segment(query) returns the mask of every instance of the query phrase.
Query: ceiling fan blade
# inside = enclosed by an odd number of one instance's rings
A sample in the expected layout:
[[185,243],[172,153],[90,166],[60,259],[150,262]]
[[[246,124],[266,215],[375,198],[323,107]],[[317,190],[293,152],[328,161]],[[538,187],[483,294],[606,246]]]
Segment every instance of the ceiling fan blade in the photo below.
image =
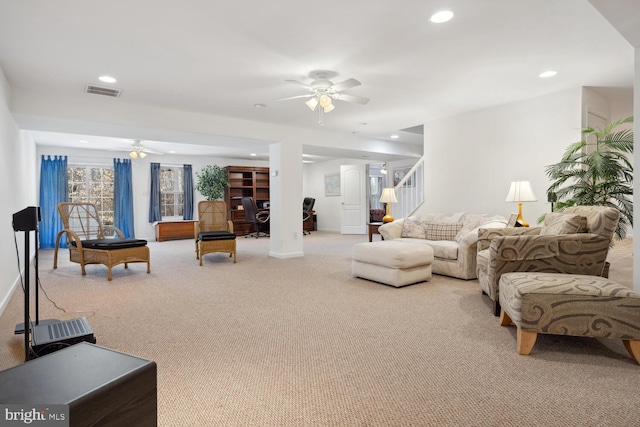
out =
[[141,151],[150,154],[158,155],[162,155],[165,153],[161,152],[146,148],[142,148]]
[[342,82],[334,84],[330,87],[335,91],[338,92],[343,90],[361,85],[361,84],[358,80],[351,78]]
[[309,98],[315,96],[315,94],[308,94],[304,95],[301,95],[277,99],[274,101],[279,101],[295,99],[305,98]]
[[332,95],[333,99],[344,101],[356,103],[363,105],[367,104],[369,102],[369,98],[339,93]]
[[313,87],[312,87],[307,84],[294,80],[285,80],[285,82],[286,82],[300,86],[308,90],[312,91],[314,90]]

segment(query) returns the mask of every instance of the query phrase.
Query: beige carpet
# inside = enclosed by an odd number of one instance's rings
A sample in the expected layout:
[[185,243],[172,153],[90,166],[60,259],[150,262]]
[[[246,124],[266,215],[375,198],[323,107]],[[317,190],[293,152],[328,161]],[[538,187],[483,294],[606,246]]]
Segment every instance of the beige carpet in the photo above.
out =
[[[114,269],[112,282],[106,281],[106,267],[89,265],[87,276],[81,277],[79,265],[69,263],[66,251],[56,271],[52,270],[52,251],[41,251],[40,276],[44,289],[67,313],[58,311],[42,296],[40,317],[69,318],[87,316],[100,345],[158,362],[158,413],[160,426],[633,426],[638,425],[640,368],[629,356],[620,341],[556,336],[540,336],[530,356],[519,356],[515,349],[515,327],[500,327],[476,281],[462,281],[435,275],[431,282],[398,289],[350,277],[351,251],[353,244],[366,240],[366,236],[341,236],[334,233],[316,232],[304,237],[306,257],[282,260],[268,257],[268,239],[238,239],[238,264],[223,254],[206,255],[203,268],[198,266],[192,240],[150,243],[152,258],[151,275],[146,275],[143,263]],[[16,292],[0,320],[0,365],[3,369],[23,362],[23,337],[12,335],[15,324],[22,321],[22,292]],[[631,242],[618,243],[612,255],[611,277],[631,285]]]

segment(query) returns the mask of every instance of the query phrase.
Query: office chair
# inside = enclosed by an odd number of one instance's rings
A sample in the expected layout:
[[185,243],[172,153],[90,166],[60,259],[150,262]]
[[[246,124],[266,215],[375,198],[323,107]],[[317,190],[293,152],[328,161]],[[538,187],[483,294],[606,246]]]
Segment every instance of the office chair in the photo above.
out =
[[[303,223],[309,219],[312,215],[313,213],[313,209],[315,202],[315,198],[306,197],[303,201]],[[310,232],[308,231],[303,230],[303,235],[310,234]]]
[[241,200],[244,209],[246,222],[253,224],[255,224],[256,231],[248,234],[245,238],[250,236],[255,235],[256,238],[260,237],[261,232],[265,237],[269,237],[268,233],[262,232],[262,228],[269,220],[270,216],[269,211],[265,210],[260,211],[257,207],[255,200],[251,197],[243,197]]

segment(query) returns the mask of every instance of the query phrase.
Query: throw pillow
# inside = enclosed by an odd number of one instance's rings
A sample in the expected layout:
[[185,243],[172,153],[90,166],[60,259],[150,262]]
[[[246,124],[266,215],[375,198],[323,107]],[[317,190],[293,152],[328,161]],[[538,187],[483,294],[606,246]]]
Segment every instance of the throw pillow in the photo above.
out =
[[410,238],[425,239],[425,231],[424,221],[417,218],[408,217],[404,219],[403,223],[403,227],[401,237],[406,238]]
[[587,228],[587,221],[586,217],[580,215],[560,212],[551,212],[546,215],[544,223],[540,231],[540,235],[547,235],[570,234],[586,232]]
[[461,229],[464,225],[461,223],[427,223],[424,230],[425,234],[425,239],[434,241],[443,240],[448,240],[452,241],[455,240],[457,234]]

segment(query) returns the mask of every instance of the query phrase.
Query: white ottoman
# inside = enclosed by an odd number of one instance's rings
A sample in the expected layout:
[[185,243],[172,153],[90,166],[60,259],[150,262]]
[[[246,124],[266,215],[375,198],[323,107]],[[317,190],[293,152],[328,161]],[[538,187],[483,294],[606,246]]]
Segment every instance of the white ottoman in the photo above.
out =
[[429,246],[424,244],[391,240],[368,243],[360,243],[355,245],[353,249],[352,276],[371,280],[392,286],[399,287],[430,280],[432,276],[433,249]]

